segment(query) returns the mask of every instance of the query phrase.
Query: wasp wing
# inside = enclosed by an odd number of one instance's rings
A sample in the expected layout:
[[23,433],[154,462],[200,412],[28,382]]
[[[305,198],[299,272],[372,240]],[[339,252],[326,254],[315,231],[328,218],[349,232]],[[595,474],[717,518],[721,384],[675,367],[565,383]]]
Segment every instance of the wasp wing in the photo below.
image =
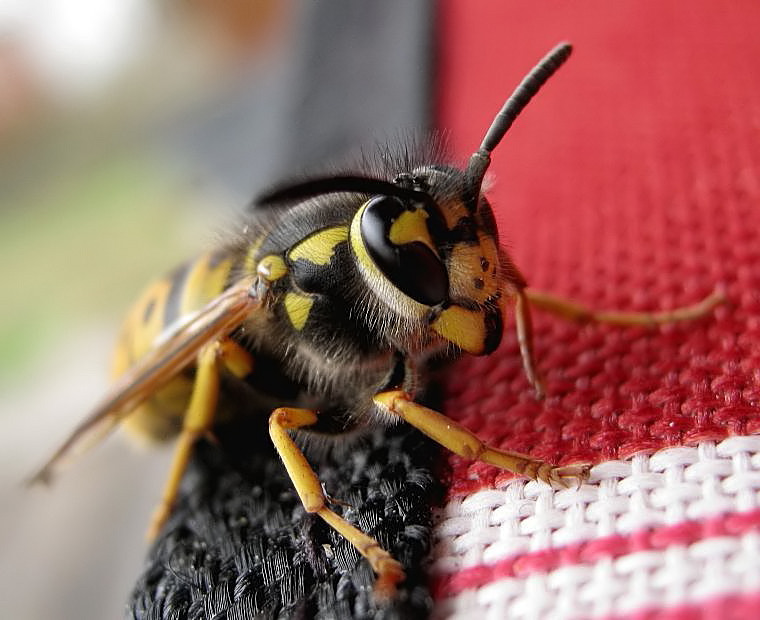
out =
[[243,323],[250,313],[261,307],[260,299],[253,293],[253,280],[247,277],[232,286],[201,309],[167,331],[156,345],[116,382],[98,406],[78,426],[36,474],[30,478],[29,483],[49,482],[54,468],[65,458],[82,452],[102,439],[126,416],[161,387],[167,383],[192,362],[204,346],[228,335]]

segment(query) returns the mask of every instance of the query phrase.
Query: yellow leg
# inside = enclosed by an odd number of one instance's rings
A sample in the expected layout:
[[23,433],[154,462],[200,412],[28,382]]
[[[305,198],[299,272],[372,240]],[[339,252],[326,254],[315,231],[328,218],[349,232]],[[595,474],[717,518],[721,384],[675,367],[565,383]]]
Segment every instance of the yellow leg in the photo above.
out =
[[402,566],[370,536],[362,532],[326,506],[326,500],[319,480],[301,451],[288,434],[287,429],[295,429],[315,423],[318,418],[313,410],[292,408],[278,408],[271,415],[269,421],[270,436],[282,460],[306,511],[318,514],[323,520],[351,543],[368,562],[377,575],[374,594],[379,598],[386,599],[394,596],[397,584],[405,578]]
[[725,294],[718,289],[696,304],[659,312],[596,311],[571,300],[565,299],[545,292],[528,289],[517,290],[515,307],[517,336],[525,374],[533,387],[538,399],[544,398],[544,388],[536,367],[533,346],[533,335],[531,313],[531,306],[546,311],[566,320],[583,323],[590,322],[605,323],[623,327],[644,326],[651,327],[662,324],[697,319],[709,314],[717,305],[725,302]]
[[231,340],[227,339],[221,341],[213,342],[202,349],[198,356],[196,376],[188,409],[183,419],[183,426],[175,450],[169,474],[163,490],[161,502],[154,512],[146,535],[150,541],[155,538],[171,513],[178,493],[181,480],[190,458],[196,441],[211,430],[214,421],[219,391],[219,370],[222,365],[228,366],[235,375],[241,377],[249,373],[252,368],[252,358],[244,349]]
[[549,312],[567,320],[579,322],[593,322],[606,323],[619,326],[652,326],[674,322],[698,319],[707,315],[718,305],[726,301],[725,295],[721,290],[717,290],[695,304],[666,311],[652,312],[596,311],[570,300],[564,299],[549,293],[529,289],[525,289],[524,293],[527,299],[532,306]]
[[524,289],[519,289],[516,296],[515,313],[515,321],[518,340],[524,371],[528,380],[535,390],[536,398],[542,399],[544,395],[544,388],[536,367],[533,346],[533,339],[532,320],[527,297]]
[[373,400],[389,413],[397,415],[447,449],[463,457],[491,464],[514,473],[536,480],[540,480],[557,489],[576,487],[588,478],[590,466],[585,464],[562,466],[555,466],[519,453],[501,450],[486,445],[472,432],[443,415],[412,401],[404,391],[394,390],[377,394]]

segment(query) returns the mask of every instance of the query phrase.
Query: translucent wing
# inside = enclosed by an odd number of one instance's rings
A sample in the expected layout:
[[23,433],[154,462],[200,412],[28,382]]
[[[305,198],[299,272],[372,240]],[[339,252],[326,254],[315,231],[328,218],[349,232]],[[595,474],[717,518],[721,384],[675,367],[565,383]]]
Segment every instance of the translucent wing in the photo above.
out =
[[261,301],[252,293],[253,279],[247,278],[235,284],[198,311],[192,314],[165,334],[153,349],[142,358],[116,382],[98,406],[72,433],[37,473],[29,479],[29,483],[49,482],[54,468],[67,457],[80,453],[104,438],[123,418],[191,363],[203,347],[214,340],[225,337],[241,324],[250,313],[261,307]]

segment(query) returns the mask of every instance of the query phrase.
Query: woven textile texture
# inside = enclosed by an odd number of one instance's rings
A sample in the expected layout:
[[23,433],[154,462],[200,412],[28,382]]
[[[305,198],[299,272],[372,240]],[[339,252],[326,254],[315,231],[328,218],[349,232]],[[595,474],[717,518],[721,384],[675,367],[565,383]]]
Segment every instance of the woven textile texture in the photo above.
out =
[[445,412],[491,443],[561,463],[594,462],[593,478],[579,490],[556,492],[522,482],[486,465],[451,456],[448,496],[436,534],[433,576],[438,615],[504,617],[757,617],[760,611],[760,567],[758,563],[758,492],[760,445],[751,435],[760,431],[760,83],[757,77],[759,5],[755,3],[667,2],[592,2],[540,11],[520,2],[470,4],[449,0],[442,3],[438,123],[450,130],[454,152],[463,158],[475,148],[502,100],[527,70],[558,40],[571,40],[575,54],[529,106],[494,154],[491,194],[504,243],[532,286],[576,299],[593,307],[656,310],[694,303],[721,285],[729,300],[707,319],[651,330],[572,325],[547,316],[535,316],[536,353],[549,396],[536,402],[521,370],[516,338],[509,327],[501,349],[488,358],[463,361],[449,382]]
[[437,451],[432,443],[415,431],[402,427],[378,434],[345,453],[321,460],[316,470],[324,486],[343,504],[336,507],[347,519],[375,537],[407,567],[407,577],[396,600],[386,605],[377,605],[372,596],[375,575],[353,546],[316,516],[306,514],[290,480],[258,424],[218,430],[222,447],[200,443],[184,482],[178,506],[150,552],[146,566],[128,602],[127,617],[144,620],[171,618],[178,619],[321,618],[412,618],[428,616],[431,606],[424,561],[429,551],[432,506],[440,500],[439,486],[429,472]]
[[[627,461],[605,461],[594,468],[590,483],[577,490],[554,493],[543,485],[515,480],[498,489],[485,489],[449,502],[438,525],[435,554],[436,591],[444,600],[438,614],[469,619],[473,605],[486,609],[488,618],[573,617],[627,615],[670,602],[680,607],[674,617],[688,617],[689,604],[709,602],[712,617],[728,617],[739,600],[749,608],[760,601],[760,506],[756,498],[760,489],[760,437],[732,437],[720,443],[702,442],[696,447],[667,448],[650,457],[640,454]],[[447,592],[462,593],[447,599]]]

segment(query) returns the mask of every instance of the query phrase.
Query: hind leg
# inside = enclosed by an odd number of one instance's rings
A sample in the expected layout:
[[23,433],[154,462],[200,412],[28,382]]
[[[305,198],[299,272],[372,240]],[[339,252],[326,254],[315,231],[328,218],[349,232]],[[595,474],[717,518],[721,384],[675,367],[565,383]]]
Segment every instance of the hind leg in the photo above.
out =
[[196,441],[201,437],[210,433],[214,422],[219,392],[220,370],[225,367],[237,376],[242,377],[250,373],[253,366],[252,358],[244,349],[231,340],[225,340],[213,342],[202,349],[198,356],[195,380],[189,405],[182,422],[182,427],[175,449],[168,477],[164,487],[160,503],[154,512],[146,535],[150,540],[154,539],[170,515],[178,493],[181,480],[190,458]]

